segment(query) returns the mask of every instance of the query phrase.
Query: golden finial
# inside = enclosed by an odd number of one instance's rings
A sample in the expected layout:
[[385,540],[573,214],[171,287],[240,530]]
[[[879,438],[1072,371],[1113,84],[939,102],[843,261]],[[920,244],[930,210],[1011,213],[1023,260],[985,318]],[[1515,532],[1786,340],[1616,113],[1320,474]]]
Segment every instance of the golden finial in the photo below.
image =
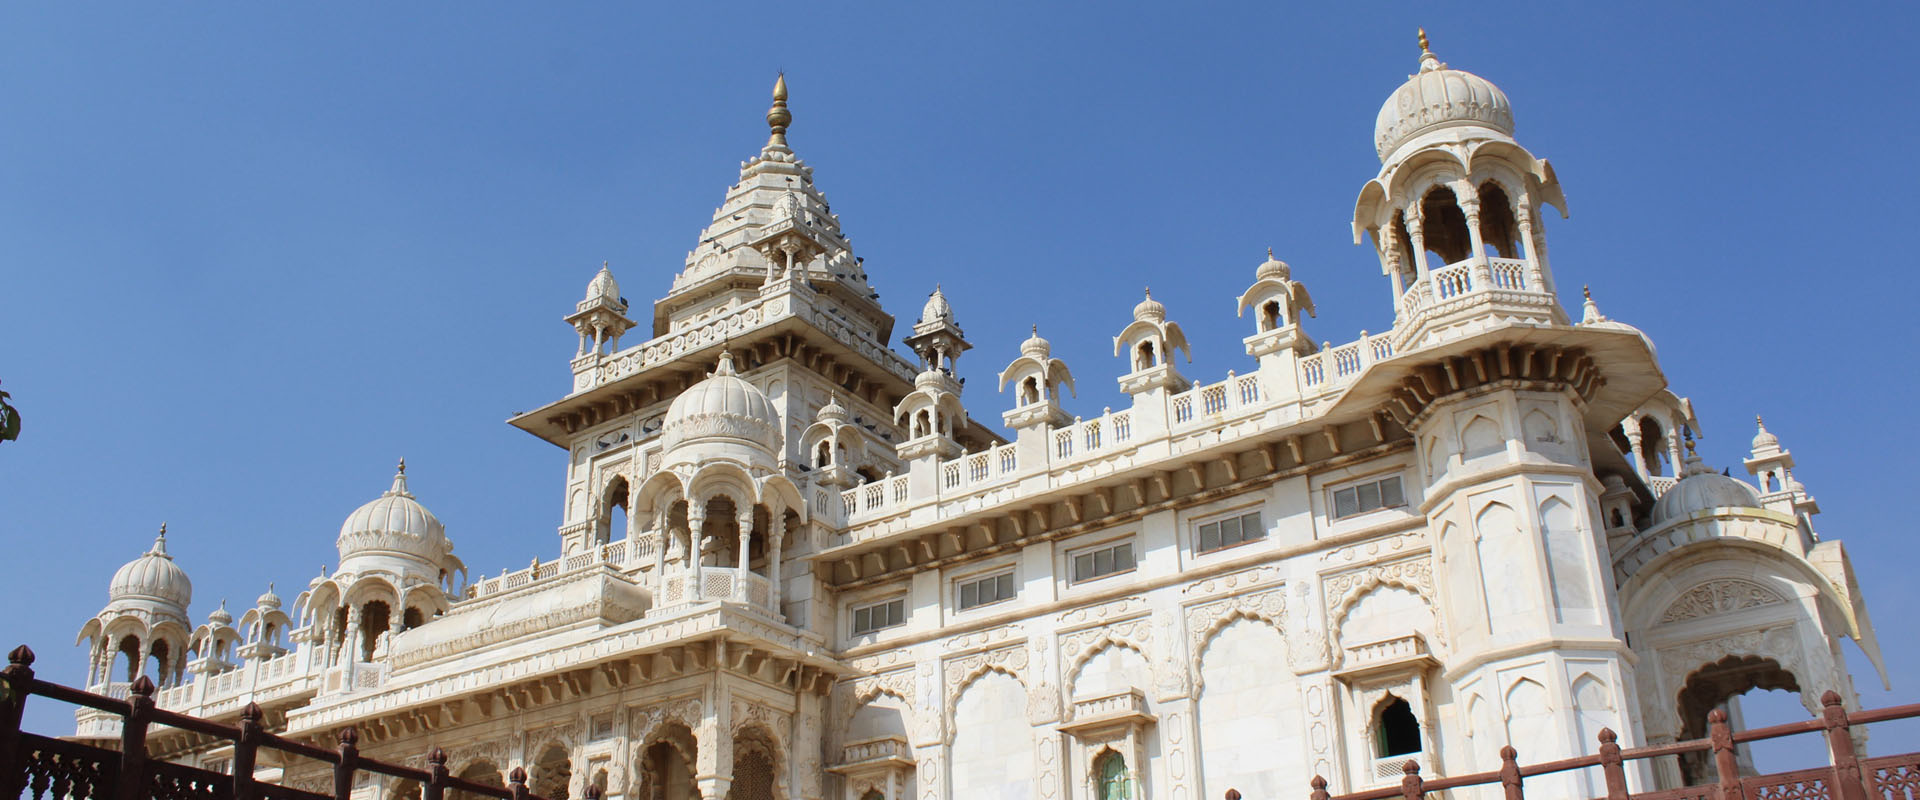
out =
[[784,72],[777,79],[773,92],[773,103],[767,114],[766,118],[771,130],[768,146],[786,147],[785,133],[792,120],[792,116],[787,107],[788,92],[784,79]]
[[159,536],[164,537],[167,532],[167,523],[163,521],[160,525],[159,530]]
[[398,473],[404,475],[406,467],[405,459],[401,457],[398,462],[397,469]]
[[1583,293],[1583,297],[1588,300],[1591,300],[1592,298],[1589,285],[1583,285],[1582,289]]
[[1031,332],[1033,336],[1037,337],[1037,324],[1033,324]]
[[1430,47],[1428,37],[1424,27],[1418,28],[1418,42],[1423,54],[1430,52]]
[[1273,249],[1270,245],[1267,249],[1267,259],[1270,261],[1274,260],[1274,254]]
[[1151,300],[1151,292],[1150,287],[1144,287],[1144,293],[1146,299]]

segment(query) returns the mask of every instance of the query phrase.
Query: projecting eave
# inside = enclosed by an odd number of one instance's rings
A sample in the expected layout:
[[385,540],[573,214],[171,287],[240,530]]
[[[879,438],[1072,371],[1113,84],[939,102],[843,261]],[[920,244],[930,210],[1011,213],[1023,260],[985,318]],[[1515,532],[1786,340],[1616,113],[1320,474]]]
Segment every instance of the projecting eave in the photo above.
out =
[[1528,323],[1511,323],[1412,351],[1371,365],[1334,403],[1325,416],[1336,419],[1367,413],[1389,400],[1407,378],[1414,377],[1418,368],[1501,344],[1513,347],[1554,347],[1587,355],[1604,380],[1584,407],[1588,426],[1607,430],[1668,385],[1667,381],[1644,337],[1633,331],[1570,325],[1544,325]]

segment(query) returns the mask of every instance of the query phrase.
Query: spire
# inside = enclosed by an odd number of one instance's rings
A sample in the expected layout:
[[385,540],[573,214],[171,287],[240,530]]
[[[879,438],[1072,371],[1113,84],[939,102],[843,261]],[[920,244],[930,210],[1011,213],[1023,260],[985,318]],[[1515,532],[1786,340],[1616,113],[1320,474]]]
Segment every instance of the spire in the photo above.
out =
[[1435,54],[1431,51],[1429,41],[1425,30],[1422,26],[1418,31],[1418,40],[1421,50],[1420,71],[1424,73],[1446,68],[1445,64],[1440,62]]
[[398,461],[397,471],[392,486],[384,495],[392,496],[413,497],[408,490],[405,474],[406,467],[404,457]]
[[737,375],[732,357],[729,349],[723,349],[715,370],[712,374],[714,376],[732,376]]
[[166,548],[166,540],[167,524],[163,521],[160,525],[158,534],[152,547],[146,554],[171,559]]
[[766,116],[771,132],[766,149],[786,149],[788,145],[785,137],[786,131],[792,120],[792,116],[787,106],[788,91],[782,71],[777,79],[773,91],[773,103]]
[[1689,430],[1685,435],[1685,445],[1686,455],[1684,461],[1684,466],[1681,473],[1682,478],[1694,475],[1711,473],[1710,467],[1706,466],[1696,452],[1696,446]]
[[1591,324],[1608,321],[1608,318],[1601,314],[1592,296],[1588,286],[1582,285],[1584,300],[1582,324]]

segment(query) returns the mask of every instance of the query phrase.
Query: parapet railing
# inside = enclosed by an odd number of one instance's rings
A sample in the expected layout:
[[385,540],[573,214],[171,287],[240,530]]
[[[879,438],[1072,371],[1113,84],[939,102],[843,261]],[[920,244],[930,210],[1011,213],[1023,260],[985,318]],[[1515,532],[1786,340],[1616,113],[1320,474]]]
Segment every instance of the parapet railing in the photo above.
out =
[[[0,796],[42,800],[349,800],[360,771],[418,782],[424,800],[444,800],[447,790],[506,800],[545,800],[528,792],[524,767],[514,766],[505,788],[449,776],[445,751],[435,747],[427,756],[428,768],[422,770],[359,756],[356,728],[341,729],[335,751],[269,733],[262,728],[263,712],[256,703],[247,704],[238,728],[156,708],[153,682],[143,675],[134,681],[125,700],[95,694],[37,679],[32,668],[34,653],[23,644],[9,654],[9,664],[0,675]],[[122,719],[119,750],[33,734],[20,730],[26,699],[35,695],[106,712]],[[145,748],[149,727],[160,724],[232,742],[231,775],[150,758]],[[261,749],[332,765],[332,793],[326,794],[255,780],[255,766]],[[597,800],[601,793],[597,786],[589,786],[586,797]]]
[[[1522,766],[1512,745],[1501,748],[1499,770],[1424,781],[1415,761],[1405,763],[1401,785],[1331,797],[1324,777],[1313,777],[1311,800],[1421,800],[1429,794],[1462,787],[1500,785],[1504,800],[1524,800],[1525,778],[1597,767],[1603,772],[1606,800],[1810,800],[1817,797],[1833,800],[1901,799],[1920,797],[1920,752],[1861,759],[1856,752],[1851,726],[1920,716],[1920,703],[1848,713],[1839,695],[1831,690],[1822,695],[1823,713],[1819,719],[1733,732],[1723,708],[1710,712],[1707,738],[1622,750],[1612,729],[1599,731],[1599,754]],[[1735,745],[1813,732],[1824,732],[1831,758],[1830,766],[1744,777],[1739,773]],[[1715,783],[1633,793],[1628,792],[1625,762],[1710,751],[1716,778]]]

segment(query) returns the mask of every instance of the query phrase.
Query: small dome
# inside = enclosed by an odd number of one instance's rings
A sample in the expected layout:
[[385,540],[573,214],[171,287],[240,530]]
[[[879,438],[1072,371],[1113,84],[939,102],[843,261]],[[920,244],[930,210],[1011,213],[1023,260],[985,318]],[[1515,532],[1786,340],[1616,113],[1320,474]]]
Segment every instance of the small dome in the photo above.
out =
[[1166,313],[1164,305],[1152,299],[1150,289],[1145,292],[1145,299],[1134,307],[1133,313],[1136,321],[1160,322],[1165,320]]
[[231,624],[233,620],[231,613],[227,611],[224,599],[220,606],[215,610],[209,614],[208,619],[209,623],[226,626]]
[[1050,358],[1050,342],[1037,334],[1037,324],[1033,329],[1030,337],[1021,343],[1021,351],[1024,356],[1040,359]]
[[830,397],[829,402],[818,410],[817,418],[822,421],[842,423],[848,422],[850,415],[847,409],[838,402],[837,393]]
[[1727,507],[1755,508],[1761,506],[1757,491],[1745,482],[1711,471],[1692,451],[1692,442],[1688,441],[1689,450],[1684,477],[1658,499],[1651,513],[1651,524],[1658,525],[1667,521],[1684,518],[1694,513],[1707,509]]
[[772,403],[760,389],[736,374],[731,353],[723,351],[715,371],[707,378],[684,391],[671,404],[665,418],[662,434],[666,448],[670,450],[685,444],[711,439],[745,442],[769,453],[780,439],[780,418]]
[[1427,47],[1423,31],[1420,70],[1388,98],[1378,114],[1375,134],[1377,154],[1383,163],[1402,144],[1423,133],[1448,127],[1471,125],[1490,128],[1506,136],[1512,136],[1515,125],[1507,96],[1492,83],[1472,73],[1448,68]]
[[936,322],[953,322],[953,312],[939,285],[929,297],[923,309],[920,320],[921,324]]
[[618,284],[604,261],[603,266],[591,280],[585,294],[584,302],[590,304],[600,300],[616,306],[623,305]]
[[1286,280],[1290,279],[1290,266],[1285,262],[1275,258],[1271,249],[1269,247],[1267,260],[1258,267],[1256,274],[1256,280],[1262,280],[1273,279]]
[[190,603],[192,589],[191,582],[184,570],[176,564],[166,550],[166,529],[163,523],[152,548],[138,558],[122,566],[111,579],[109,590],[109,602],[134,599],[158,601],[176,607],[182,614]]
[[283,603],[281,598],[274,591],[273,583],[270,583],[268,590],[257,598],[255,607],[271,609],[278,609],[282,607]]
[[408,491],[404,460],[401,460],[390,490],[351,513],[342,526],[337,544],[343,571],[351,557],[368,555],[395,554],[417,558],[437,567],[453,548],[446,536],[444,525]]
[[1758,431],[1751,443],[1751,449],[1757,453],[1765,451],[1777,451],[1779,447],[1779,439],[1765,428],[1763,419],[1757,415],[1756,420]]

